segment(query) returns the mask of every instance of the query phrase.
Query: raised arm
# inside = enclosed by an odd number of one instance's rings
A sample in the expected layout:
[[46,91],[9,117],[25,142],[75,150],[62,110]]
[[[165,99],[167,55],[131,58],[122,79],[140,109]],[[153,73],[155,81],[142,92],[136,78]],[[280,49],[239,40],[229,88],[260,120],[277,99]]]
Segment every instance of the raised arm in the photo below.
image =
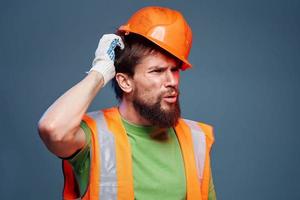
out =
[[114,50],[117,45],[123,50],[124,45],[120,37],[113,34],[109,34],[103,36],[100,40],[95,54],[95,58],[93,62],[93,66],[86,77],[67,91],[54,102],[46,111],[41,118],[38,124],[38,129],[40,136],[47,147],[51,152],[60,157],[69,157],[84,146],[85,142],[85,136],[83,130],[80,128],[80,124],[83,117],[92,101],[103,86],[113,78],[115,74],[114,61]]

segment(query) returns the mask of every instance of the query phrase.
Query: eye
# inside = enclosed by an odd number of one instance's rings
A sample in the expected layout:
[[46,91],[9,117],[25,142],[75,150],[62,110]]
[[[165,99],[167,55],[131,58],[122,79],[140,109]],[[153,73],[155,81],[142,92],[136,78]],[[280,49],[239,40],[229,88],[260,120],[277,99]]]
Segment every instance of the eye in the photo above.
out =
[[164,71],[164,69],[162,68],[158,68],[153,70],[150,72],[160,73]]
[[162,72],[164,70],[160,69],[156,69],[158,70],[154,70],[154,72]]

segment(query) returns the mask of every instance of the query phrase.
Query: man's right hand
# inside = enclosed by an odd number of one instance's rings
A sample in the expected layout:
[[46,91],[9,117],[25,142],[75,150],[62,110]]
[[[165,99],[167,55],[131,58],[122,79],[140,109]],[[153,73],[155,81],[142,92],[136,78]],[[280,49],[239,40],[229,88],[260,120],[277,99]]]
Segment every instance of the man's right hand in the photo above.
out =
[[103,78],[104,78],[104,82],[103,86],[112,79],[115,75],[115,68],[114,64],[115,54],[115,49],[118,45],[121,49],[124,49],[124,44],[120,36],[118,36],[114,34],[107,34],[103,35],[99,42],[98,47],[95,53],[95,57],[92,64],[93,65],[90,71],[96,71],[102,74]]

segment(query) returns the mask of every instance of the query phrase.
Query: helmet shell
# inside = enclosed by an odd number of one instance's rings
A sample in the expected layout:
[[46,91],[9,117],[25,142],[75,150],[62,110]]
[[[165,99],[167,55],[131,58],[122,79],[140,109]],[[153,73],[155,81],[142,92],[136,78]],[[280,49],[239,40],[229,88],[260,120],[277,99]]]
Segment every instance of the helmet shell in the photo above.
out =
[[138,34],[146,38],[159,46],[168,52],[176,57],[183,62],[182,69],[183,70],[187,69],[192,67],[188,60],[188,56],[191,48],[192,42],[192,32],[190,27],[180,12],[167,8],[162,7],[150,6],[151,7],[146,7],[139,10],[133,14],[126,24],[120,26],[118,30],[126,34],[133,33]]

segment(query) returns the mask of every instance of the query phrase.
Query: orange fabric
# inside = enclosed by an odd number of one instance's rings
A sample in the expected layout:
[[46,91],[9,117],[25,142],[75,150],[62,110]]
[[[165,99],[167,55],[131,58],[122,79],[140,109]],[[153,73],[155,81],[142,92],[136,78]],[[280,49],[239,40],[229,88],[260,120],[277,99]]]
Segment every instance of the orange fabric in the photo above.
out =
[[100,175],[100,164],[99,147],[97,135],[97,127],[96,123],[93,119],[86,115],[85,115],[83,119],[89,126],[91,130],[92,133],[91,138],[92,145],[91,152],[91,160],[90,173],[88,190],[87,191],[83,198],[83,200],[87,200],[91,199],[91,200],[100,198],[99,197]]
[[210,180],[211,174],[210,169],[211,171],[210,160],[210,153],[211,147],[214,142],[213,129],[212,127],[206,124],[200,123],[198,123],[204,132],[206,136],[206,151],[205,160],[203,177],[201,189],[202,193],[203,200],[204,200],[208,199],[209,187]]
[[104,114],[106,121],[108,125],[108,129],[113,133],[115,137],[116,151],[117,174],[118,187],[117,200],[133,200],[134,198],[133,176],[132,171],[132,165],[131,148],[127,136],[125,129],[122,124],[119,112],[117,108],[113,108],[104,110]]
[[192,33],[191,29],[186,21],[180,12],[168,8],[155,6],[149,6],[151,7],[146,7],[139,10],[133,14],[126,24],[120,26],[119,31],[125,32],[125,34],[134,33],[138,34],[146,38],[159,46],[182,61],[183,63],[182,69],[184,70],[190,68],[193,66],[189,63],[188,58],[192,43]]
[[80,195],[78,190],[78,186],[76,183],[75,176],[73,172],[73,170],[71,164],[69,164],[69,162],[63,159],[62,164],[64,175],[64,181],[63,198],[65,200],[70,200],[78,198]]
[[175,128],[175,131],[178,138],[180,144],[183,157],[185,166],[185,170],[187,183],[187,200],[200,200],[202,199],[200,187],[200,183],[198,179],[196,165],[194,157],[193,144],[192,137],[190,133],[190,128],[186,125],[184,121],[180,119],[178,123]]

